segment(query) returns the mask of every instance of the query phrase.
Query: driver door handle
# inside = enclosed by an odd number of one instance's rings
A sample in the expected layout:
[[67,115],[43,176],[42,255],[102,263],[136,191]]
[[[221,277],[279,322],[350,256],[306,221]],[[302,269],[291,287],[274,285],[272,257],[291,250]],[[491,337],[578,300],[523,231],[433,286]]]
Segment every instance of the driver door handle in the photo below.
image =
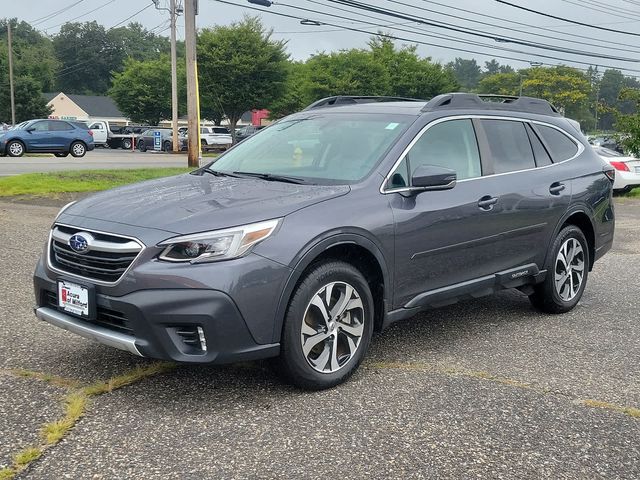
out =
[[498,200],[498,197],[492,197],[488,195],[484,195],[486,196],[481,197],[478,202],[478,207],[483,210],[487,210],[485,211],[491,210]]

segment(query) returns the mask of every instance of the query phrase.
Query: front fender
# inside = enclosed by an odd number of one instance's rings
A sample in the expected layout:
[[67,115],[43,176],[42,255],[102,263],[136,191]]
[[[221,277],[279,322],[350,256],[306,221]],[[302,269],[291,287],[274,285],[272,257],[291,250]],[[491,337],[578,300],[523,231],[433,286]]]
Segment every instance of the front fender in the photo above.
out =
[[392,282],[392,273],[389,269],[387,261],[377,240],[370,237],[362,231],[357,229],[353,231],[336,231],[324,233],[310,242],[294,257],[290,264],[292,270],[286,282],[279,299],[274,323],[273,342],[279,342],[286,312],[289,302],[294,290],[306,268],[320,255],[329,248],[346,244],[353,244],[363,247],[375,257],[381,267],[384,285],[384,309],[386,314]]

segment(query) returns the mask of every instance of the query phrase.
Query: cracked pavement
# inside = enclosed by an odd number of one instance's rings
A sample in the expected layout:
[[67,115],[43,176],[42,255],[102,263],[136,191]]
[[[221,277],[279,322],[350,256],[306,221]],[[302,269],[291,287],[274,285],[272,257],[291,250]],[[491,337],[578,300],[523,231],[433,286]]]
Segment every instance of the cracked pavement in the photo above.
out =
[[[226,366],[182,366],[92,399],[85,414],[60,443],[45,450],[18,478],[48,479],[53,478],[319,478],[323,476],[359,478],[640,478],[640,418],[612,407],[640,409],[640,327],[638,314],[640,281],[640,200],[616,199],[617,227],[614,249],[595,266],[581,302],[571,313],[553,317],[535,312],[524,295],[512,291],[423,313],[376,336],[364,364],[348,383],[328,391],[312,393],[298,391],[282,383],[265,362]],[[37,441],[41,425],[61,417],[64,388],[33,378],[18,377],[12,369],[25,369],[88,383],[107,379],[151,362],[105,347],[35,320],[30,276],[58,207],[2,201],[0,205],[0,343],[0,469],[9,465],[14,454]],[[604,402],[599,409],[584,403],[589,400]]]

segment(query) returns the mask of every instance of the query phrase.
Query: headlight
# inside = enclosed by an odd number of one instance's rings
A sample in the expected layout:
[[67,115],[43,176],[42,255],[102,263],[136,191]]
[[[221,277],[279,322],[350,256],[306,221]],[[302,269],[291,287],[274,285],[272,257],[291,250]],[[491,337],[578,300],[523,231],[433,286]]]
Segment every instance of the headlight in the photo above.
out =
[[73,201],[63,206],[60,210],[56,216],[56,219],[67,209],[71,206],[77,202],[75,201]]
[[158,246],[166,246],[158,258],[165,261],[199,263],[226,260],[239,257],[245,254],[255,245],[271,235],[279,223],[279,219],[265,221],[227,229],[177,237],[161,242]]

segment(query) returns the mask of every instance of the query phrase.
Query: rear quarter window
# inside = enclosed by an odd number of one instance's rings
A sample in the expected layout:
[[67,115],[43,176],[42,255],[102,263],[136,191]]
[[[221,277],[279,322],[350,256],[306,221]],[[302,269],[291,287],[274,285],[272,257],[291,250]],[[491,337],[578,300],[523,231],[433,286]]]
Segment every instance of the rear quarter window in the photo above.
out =
[[555,163],[570,159],[576,155],[578,151],[578,147],[575,142],[559,130],[551,127],[536,124],[535,127],[539,133],[546,147],[550,154],[552,159]]

